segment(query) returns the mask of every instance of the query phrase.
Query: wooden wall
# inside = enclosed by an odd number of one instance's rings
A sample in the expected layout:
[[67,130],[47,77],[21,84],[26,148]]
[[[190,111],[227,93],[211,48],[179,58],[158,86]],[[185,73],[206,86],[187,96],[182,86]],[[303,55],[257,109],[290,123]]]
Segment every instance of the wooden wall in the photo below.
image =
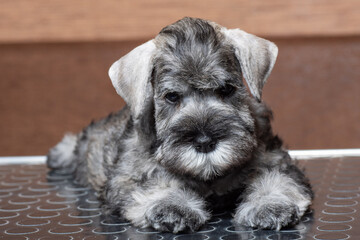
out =
[[229,27],[239,27],[247,31],[269,38],[279,46],[279,57],[273,72],[264,90],[264,100],[273,108],[275,115],[274,127],[291,149],[347,148],[360,146],[360,69],[360,36],[359,17],[360,2],[355,0],[335,1],[290,1],[286,0],[260,1],[243,0],[237,1],[167,1],[163,0],[145,1],[102,1],[36,0],[30,1],[20,0],[6,1],[0,0],[0,90],[0,155],[31,155],[46,154],[48,148],[55,144],[66,131],[78,132],[93,119],[97,119],[121,108],[124,103],[112,87],[107,75],[107,71],[111,63],[139,44],[154,36],[162,27],[184,16],[195,16],[213,20]]
[[132,40],[149,38],[158,33],[161,28],[185,16],[199,17],[212,20],[230,28],[242,28],[257,35],[278,37],[283,36],[329,36],[358,35],[360,31],[360,4],[358,0],[262,0],[171,0],[75,0],[13,0],[9,1],[1,0],[0,17],[0,42],[15,42],[44,41],[48,42],[71,41],[97,41]]

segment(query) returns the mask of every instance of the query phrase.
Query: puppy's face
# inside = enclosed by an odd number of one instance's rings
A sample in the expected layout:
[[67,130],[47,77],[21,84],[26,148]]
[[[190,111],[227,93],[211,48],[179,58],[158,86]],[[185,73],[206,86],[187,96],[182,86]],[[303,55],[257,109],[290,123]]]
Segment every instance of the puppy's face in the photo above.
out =
[[256,144],[254,120],[248,107],[249,96],[242,81],[241,68],[232,46],[222,42],[221,38],[210,25],[205,25],[201,28],[186,32],[172,28],[165,29],[158,39],[161,49],[155,58],[155,66],[153,74],[153,81],[156,127],[157,136],[160,144],[155,156],[160,163],[173,171],[183,174],[188,174],[200,179],[207,180],[222,174],[231,167],[238,166],[248,158]]
[[[195,18],[185,18],[164,28],[156,38],[138,47],[112,65],[109,74],[115,88],[128,104],[137,128],[141,130],[143,125],[136,125],[137,121],[144,123],[154,109],[156,139],[158,143],[153,157],[173,172],[189,175],[198,179],[209,180],[224,173],[235,166],[239,166],[249,158],[257,144],[255,132],[255,124],[249,105],[255,99],[260,100],[262,88],[273,67],[277,54],[277,48],[273,43],[237,29],[229,30],[214,23]],[[248,93],[242,81],[243,75],[253,96]]]

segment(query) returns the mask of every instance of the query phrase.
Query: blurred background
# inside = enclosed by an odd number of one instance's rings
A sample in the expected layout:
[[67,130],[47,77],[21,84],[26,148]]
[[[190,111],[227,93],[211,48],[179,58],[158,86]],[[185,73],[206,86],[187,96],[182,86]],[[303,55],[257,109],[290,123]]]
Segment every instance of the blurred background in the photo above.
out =
[[165,26],[185,16],[198,17],[214,21],[229,28],[239,28],[275,42],[279,48],[278,60],[264,90],[264,99],[274,112],[274,131],[280,135],[290,149],[360,148],[360,1],[356,0],[230,0],[226,1],[210,0],[76,0],[0,0],[0,156],[45,155],[48,149],[59,141],[65,132],[78,132],[93,119],[98,119],[120,109],[125,104],[113,88],[107,74],[108,69],[113,62],[138,45],[152,38]]

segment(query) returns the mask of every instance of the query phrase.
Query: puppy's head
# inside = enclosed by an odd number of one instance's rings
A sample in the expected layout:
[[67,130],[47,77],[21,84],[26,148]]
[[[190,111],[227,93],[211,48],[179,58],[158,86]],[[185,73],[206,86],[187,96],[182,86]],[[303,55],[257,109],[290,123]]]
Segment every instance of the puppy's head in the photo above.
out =
[[[140,46],[113,64],[109,71],[110,77],[114,86],[130,107],[134,121],[140,121],[150,112],[154,114],[156,139],[158,143],[154,156],[162,165],[175,172],[182,174],[187,174],[199,179],[208,180],[221,175],[232,167],[240,165],[249,158],[257,144],[257,140],[253,115],[250,109],[250,102],[256,99],[260,101],[262,88],[274,65],[277,54],[277,48],[273,43],[237,29],[227,29],[214,23],[199,19],[185,18],[164,28],[156,38]],[[252,95],[248,93],[241,76],[244,77]]]

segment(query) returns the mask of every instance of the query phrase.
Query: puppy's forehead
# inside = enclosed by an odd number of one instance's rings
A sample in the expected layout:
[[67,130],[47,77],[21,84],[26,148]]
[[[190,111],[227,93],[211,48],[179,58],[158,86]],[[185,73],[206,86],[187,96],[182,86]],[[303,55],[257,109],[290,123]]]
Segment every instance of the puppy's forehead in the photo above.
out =
[[212,26],[209,22],[199,19],[185,18],[163,29],[156,39],[159,51],[156,57],[155,65],[159,82],[158,85],[168,85],[169,80],[176,86],[175,80],[181,82],[179,85],[189,85],[196,88],[216,88],[223,86],[227,83],[237,85],[241,83],[241,73],[240,66],[235,56],[233,47],[225,42],[223,35]]

